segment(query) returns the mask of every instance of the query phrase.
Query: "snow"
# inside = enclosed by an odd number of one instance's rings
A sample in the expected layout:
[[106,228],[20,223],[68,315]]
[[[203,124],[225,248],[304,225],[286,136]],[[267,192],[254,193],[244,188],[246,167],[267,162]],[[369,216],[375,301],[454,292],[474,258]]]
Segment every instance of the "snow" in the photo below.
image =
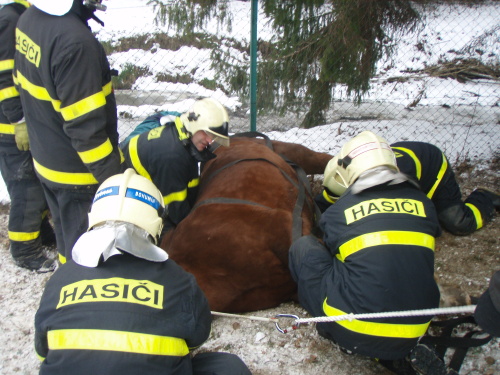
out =
[[[450,60],[461,55],[478,58],[486,62],[500,64],[500,42],[499,7],[497,2],[489,2],[479,7],[436,5],[426,16],[425,26],[413,33],[403,36],[393,57],[388,61],[380,61],[378,73],[372,81],[370,90],[363,100],[363,105],[370,107],[378,117],[384,116],[384,106],[407,108],[408,114],[402,119],[373,122],[344,122],[329,124],[311,129],[291,129],[284,132],[268,132],[273,139],[295,142],[301,137],[308,147],[318,151],[335,152],[341,143],[362,129],[377,131],[391,142],[398,141],[390,136],[403,133],[394,130],[404,128],[407,139],[426,141],[434,143],[443,149],[452,160],[468,158],[479,160],[489,159],[499,149],[500,85],[499,80],[485,80],[460,83],[455,80],[426,76],[415,72],[444,59]],[[118,104],[118,113],[127,113],[135,119],[134,126],[153,111],[169,109],[179,111],[186,110],[196,97],[213,97],[219,100],[232,112],[243,107],[238,97],[229,97],[220,90],[211,91],[196,83],[184,84],[178,83],[156,82],[154,76],[160,72],[174,76],[186,74],[195,71],[193,78],[197,82],[204,78],[213,79],[215,73],[210,66],[210,50],[185,46],[175,51],[162,49],[157,46],[148,51],[135,49],[124,52],[113,53],[109,58],[111,66],[121,69],[128,63],[147,68],[153,74],[137,79],[131,95],[144,96],[148,93],[162,93],[163,102],[138,105]],[[153,8],[147,5],[147,0],[106,1],[108,8],[107,12],[98,12],[98,16],[105,22],[105,28],[92,21],[92,29],[100,40],[114,43],[120,38],[145,34],[164,33],[172,36],[176,34],[172,27],[155,25]],[[229,1],[233,16],[232,32],[220,27],[216,21],[211,21],[203,28],[204,32],[227,36],[248,43],[250,36],[250,2]],[[258,39],[272,40],[275,34],[264,15],[259,12]],[[434,114],[442,111],[443,107],[463,107],[463,115],[456,109],[450,119],[445,113],[446,122],[437,124]],[[120,120],[121,140],[133,129],[129,121]],[[248,62],[249,56],[233,50],[229,55],[241,63]],[[10,202],[3,180],[0,180],[0,201]],[[345,98],[345,87],[338,86],[335,98]],[[416,108],[409,108],[409,104],[425,91]],[[387,77],[403,77],[406,81],[387,83]],[[342,102],[334,103],[334,108],[342,108]],[[362,114],[363,108],[356,108],[357,114]],[[475,107],[471,116],[469,105]],[[446,95],[441,94],[446,83]],[[221,51],[228,48],[221,44]],[[165,100],[169,95],[175,99]]]
[[[486,80],[463,83],[447,80],[447,94],[442,96],[442,86],[445,80],[406,71],[422,69],[445,58],[450,60],[461,53],[499,63],[500,47],[499,3],[492,2],[464,13],[462,6],[438,6],[427,18],[426,27],[411,35],[404,36],[393,58],[380,64],[379,71],[363,104],[356,111],[356,116],[384,113],[384,105],[408,108],[404,118],[380,119],[375,122],[344,120],[309,129],[292,128],[281,131],[265,131],[272,139],[300,143],[314,150],[335,154],[343,143],[362,130],[371,130],[393,142],[396,134],[405,134],[405,139],[433,142],[444,150],[451,161],[462,160],[466,156],[479,162],[489,159],[499,151],[500,87],[499,81]],[[226,350],[239,354],[257,375],[336,373],[341,374],[381,374],[386,372],[374,363],[364,358],[344,355],[336,346],[319,337],[315,330],[308,326],[285,335],[279,334],[272,324],[235,317],[215,317],[211,339],[199,350]],[[1,355],[0,374],[21,373],[31,375],[37,372],[37,360],[32,350],[33,318],[38,299],[47,277],[20,269],[13,265],[6,250],[1,252],[1,271],[9,280],[2,280],[2,293],[0,300],[16,301],[9,307],[16,311],[16,315],[2,307],[0,316],[2,323],[2,340],[17,349]],[[137,50],[112,54],[109,59],[113,66],[122,67],[128,63],[148,67],[154,74],[161,72],[173,75],[189,73],[197,67],[197,80],[215,76],[209,62],[210,50],[183,47],[176,51],[164,50],[157,47],[156,52]],[[97,14],[107,25],[103,28],[92,24],[93,29],[101,40],[115,41],[122,37],[159,32],[175,35],[175,30],[153,24],[154,13],[146,0],[106,1],[109,11]],[[133,87],[138,96],[156,92],[176,93],[187,92],[194,96],[208,96],[217,98],[232,112],[243,106],[239,98],[226,96],[222,91],[211,91],[197,84],[170,84],[154,81],[152,75],[138,80]],[[480,362],[493,357],[492,374],[500,370],[500,343],[497,339],[470,357],[464,365],[464,373],[479,375],[485,367]],[[150,103],[142,105],[118,104],[118,112],[130,113],[136,121],[158,109],[186,110],[195,99],[183,98],[170,103],[166,109],[163,104]],[[233,19],[233,29],[238,35],[219,28],[216,22],[210,22],[204,30],[235,37],[247,43],[250,35],[250,24],[247,19]],[[280,313],[293,313],[305,318],[306,312],[298,304],[286,303],[275,309],[255,312],[250,315],[268,318]],[[463,115],[459,110],[443,124],[434,119],[446,111],[441,105],[454,106],[474,105],[477,119],[473,122],[464,106]],[[250,2],[230,1],[237,17],[250,17]],[[259,38],[270,41],[274,32],[262,21],[259,25]],[[416,108],[407,107],[423,89],[427,90]],[[466,50],[473,41],[481,42],[480,47],[485,53]],[[405,82],[386,83],[385,78],[397,76],[408,78]],[[494,25],[488,38],[478,39],[485,31],[484,25]],[[232,56],[242,62],[247,61],[249,57],[230,50]],[[0,200],[9,201],[4,185],[0,183]],[[346,88],[340,87],[336,97],[343,97]],[[122,137],[129,131],[121,120]],[[343,108],[344,102],[335,102],[334,109]],[[423,50],[415,47],[420,42],[428,48]],[[33,289],[27,290],[23,285],[32,285]],[[1,226],[8,227],[5,219]],[[20,330],[25,337],[18,337]]]

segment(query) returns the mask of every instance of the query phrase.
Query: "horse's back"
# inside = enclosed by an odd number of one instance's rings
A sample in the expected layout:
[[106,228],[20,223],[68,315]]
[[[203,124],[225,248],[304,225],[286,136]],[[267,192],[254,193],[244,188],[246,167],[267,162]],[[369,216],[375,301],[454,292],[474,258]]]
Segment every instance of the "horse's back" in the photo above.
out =
[[[232,139],[230,147],[216,149],[217,157],[204,165],[200,181],[200,190],[195,207],[187,217],[164,240],[162,245],[174,260],[189,272],[193,273],[208,299],[212,310],[231,312],[241,312],[269,308],[291,299],[296,291],[296,286],[291,277],[288,268],[288,251],[292,241],[294,210],[298,198],[301,181],[293,167],[280,156],[263,143],[245,139]],[[314,221],[312,197],[307,196],[301,216],[303,235],[311,232]]]

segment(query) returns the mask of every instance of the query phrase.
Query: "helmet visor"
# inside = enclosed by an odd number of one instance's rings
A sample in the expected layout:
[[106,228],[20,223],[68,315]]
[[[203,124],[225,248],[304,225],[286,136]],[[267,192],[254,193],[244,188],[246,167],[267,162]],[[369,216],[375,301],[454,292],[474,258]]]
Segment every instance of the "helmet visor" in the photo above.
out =
[[223,146],[229,147],[228,146],[230,145],[230,141],[228,135],[228,122],[224,122],[221,126],[217,127],[212,127],[204,131],[206,131],[212,137],[214,141]]

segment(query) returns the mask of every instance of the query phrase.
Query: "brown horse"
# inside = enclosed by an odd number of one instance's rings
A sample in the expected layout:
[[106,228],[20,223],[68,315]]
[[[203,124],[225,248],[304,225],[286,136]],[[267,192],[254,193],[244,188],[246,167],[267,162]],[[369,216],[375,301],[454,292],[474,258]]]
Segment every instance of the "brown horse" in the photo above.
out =
[[288,268],[288,251],[293,238],[310,233],[315,224],[315,208],[306,174],[322,173],[331,156],[313,151],[301,145],[255,138],[232,137],[230,147],[219,147],[215,152],[217,157],[206,163],[200,177],[200,189],[196,204],[189,215],[172,231],[166,233],[161,245],[180,266],[195,275],[198,283],[206,295],[212,310],[230,312],[243,312],[269,308],[291,299],[296,291],[296,286],[291,277]]

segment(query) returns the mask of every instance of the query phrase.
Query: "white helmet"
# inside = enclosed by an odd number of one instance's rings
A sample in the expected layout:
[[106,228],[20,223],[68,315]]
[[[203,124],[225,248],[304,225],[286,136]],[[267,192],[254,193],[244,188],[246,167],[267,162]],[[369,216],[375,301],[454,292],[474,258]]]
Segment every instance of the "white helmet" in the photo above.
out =
[[338,167],[338,156],[336,156],[329,161],[325,169],[324,173],[324,177],[323,186],[327,189],[333,194],[340,197],[344,193],[347,188],[347,183],[344,181],[342,176],[337,172]]
[[10,3],[14,3],[17,1],[13,0],[0,0],[0,6],[3,5],[12,4]]
[[[385,166],[399,172],[394,153],[386,140],[370,131],[363,131],[344,145],[337,157],[336,168],[332,165],[328,171],[325,170],[325,180],[328,180],[329,187],[325,184],[333,193],[343,192],[351,185],[355,182],[358,177],[364,172],[379,166]],[[335,160],[332,159],[331,164]]]
[[119,221],[133,224],[147,231],[153,238],[156,243],[161,233],[163,225],[162,218],[164,207],[163,198],[160,192],[152,182],[144,177],[139,175],[131,167],[122,174],[112,176],[103,182],[96,193],[94,199],[89,215],[89,231],[98,224],[102,224],[108,221]]
[[214,141],[224,146],[229,146],[230,141],[228,135],[228,123],[229,119],[228,114],[224,106],[216,100],[211,98],[207,98],[196,101],[188,111],[180,116],[181,121],[189,133],[194,134],[198,131],[202,130],[213,136]]
[[23,4],[27,7],[31,5],[30,2],[32,1],[22,0],[0,0],[0,6],[15,3],[19,3]]
[[[42,11],[51,15],[60,16],[64,15],[69,12],[73,4],[74,0],[29,0],[33,5]],[[84,5],[93,10],[106,10],[106,6],[102,5],[102,0],[83,0]]]
[[73,0],[31,0],[30,2],[36,7],[42,11],[49,14],[57,16],[61,16],[69,12],[73,4]]

